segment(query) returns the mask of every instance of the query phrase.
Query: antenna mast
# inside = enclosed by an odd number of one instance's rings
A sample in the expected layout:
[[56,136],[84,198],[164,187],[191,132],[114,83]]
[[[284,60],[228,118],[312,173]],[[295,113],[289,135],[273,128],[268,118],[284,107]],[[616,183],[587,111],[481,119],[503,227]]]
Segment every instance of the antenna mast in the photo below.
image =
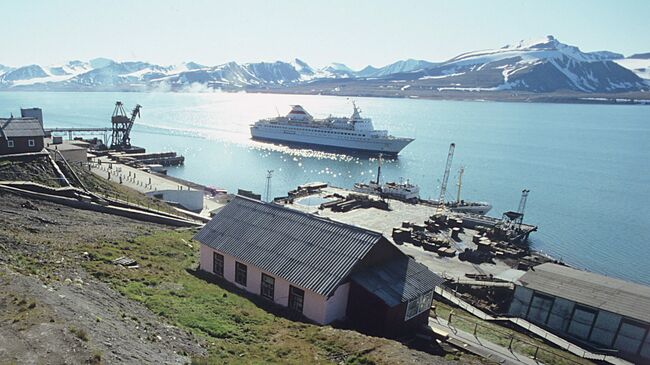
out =
[[451,143],[450,145],[444,173],[441,183],[440,195],[438,201],[438,206],[436,210],[436,214],[442,213],[444,211],[446,190],[450,172],[452,162],[455,148],[455,143]]
[[266,202],[270,202],[271,188],[271,182],[272,178],[273,170],[267,170],[266,180],[266,185],[265,198]]
[[378,160],[378,168],[377,173],[376,184],[379,185],[380,183],[381,167],[382,159],[382,155],[380,152]]

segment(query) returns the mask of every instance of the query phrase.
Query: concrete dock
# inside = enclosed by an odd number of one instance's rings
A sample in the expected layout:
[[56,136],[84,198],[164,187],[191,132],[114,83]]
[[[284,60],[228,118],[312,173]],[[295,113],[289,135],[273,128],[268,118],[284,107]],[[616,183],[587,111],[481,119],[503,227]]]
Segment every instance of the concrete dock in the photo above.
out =
[[97,175],[108,180],[119,183],[125,186],[145,194],[156,197],[157,193],[192,191],[202,194],[203,204],[202,210],[194,212],[205,217],[210,217],[210,212],[225,205],[227,202],[214,199],[211,195],[203,191],[198,191],[195,184],[193,187],[181,182],[177,179],[171,179],[161,175],[148,172],[122,164],[114,162],[107,157],[96,157],[91,160],[90,166],[90,170]]
[[[413,204],[395,200],[388,200],[390,210],[385,210],[373,208],[363,208],[355,209],[345,212],[334,212],[330,209],[319,209],[319,205],[308,205],[311,197],[316,202],[328,195],[338,194],[345,196],[352,191],[329,186],[319,192],[307,197],[299,198],[292,204],[286,204],[287,207],[315,214],[345,223],[358,226],[383,233],[385,237],[392,241],[392,228],[401,226],[403,221],[409,221],[413,223],[422,223],[436,212],[436,207],[422,204]],[[467,274],[497,274],[511,268],[504,262],[497,259],[494,264],[487,263],[479,264],[459,260],[458,255],[452,257],[442,257],[434,252],[426,251],[421,247],[408,243],[404,243],[396,246],[406,254],[414,257],[417,261],[426,265],[429,269],[443,277],[461,279]],[[477,245],[472,242],[472,236],[478,232],[470,229],[465,229],[459,233],[459,240],[450,240],[451,247],[461,252],[466,248],[476,249]]]

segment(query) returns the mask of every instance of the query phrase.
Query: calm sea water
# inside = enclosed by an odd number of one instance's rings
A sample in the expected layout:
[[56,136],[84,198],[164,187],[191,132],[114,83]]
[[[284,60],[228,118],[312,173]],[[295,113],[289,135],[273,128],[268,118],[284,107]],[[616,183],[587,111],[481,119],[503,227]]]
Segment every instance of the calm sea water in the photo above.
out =
[[[372,117],[377,128],[388,129],[392,134],[417,138],[396,160],[384,162],[383,177],[391,180],[408,179],[421,186],[422,197],[437,197],[449,143],[457,143],[451,179],[456,179],[459,167],[464,166],[463,195],[465,199],[490,201],[494,207],[490,214],[500,216],[503,211],[517,209],[522,188],[531,189],[525,220],[541,228],[532,237],[532,246],[578,267],[650,285],[650,108],[640,106],[579,105],[438,101],[372,98],[355,98],[367,117]],[[248,94],[102,93],[4,93],[0,94],[0,115],[19,114],[19,107],[43,107],[46,127],[109,126],[114,102],[121,99],[129,109],[137,103],[143,104],[142,115],[134,128],[132,142],[151,151],[174,150],[186,156],[185,166],[169,170],[169,174],[233,191],[241,187],[264,193],[266,170],[273,170],[272,193],[278,197],[303,182],[322,181],[343,187],[375,177],[376,161],[366,158],[273,147],[249,140],[248,124],[260,118],[286,113],[289,104],[301,104],[316,117],[351,113],[350,101],[341,97]],[[454,184],[450,184],[449,199],[455,194]]]

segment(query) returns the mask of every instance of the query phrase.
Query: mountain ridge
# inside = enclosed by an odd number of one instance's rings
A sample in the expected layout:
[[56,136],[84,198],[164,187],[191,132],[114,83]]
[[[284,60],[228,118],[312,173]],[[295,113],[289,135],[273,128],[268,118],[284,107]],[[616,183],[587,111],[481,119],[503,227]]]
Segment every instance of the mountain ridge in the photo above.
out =
[[243,90],[289,89],[309,85],[327,85],[337,80],[366,86],[373,85],[390,89],[395,82],[407,82],[402,90],[418,88],[432,92],[451,91],[523,91],[537,93],[547,93],[563,90],[585,93],[606,93],[647,91],[650,85],[648,68],[643,60],[649,54],[636,54],[634,59],[609,51],[583,52],[577,47],[562,43],[551,35],[540,39],[521,41],[498,48],[466,52],[443,62],[434,62],[412,59],[400,60],[382,67],[368,66],[356,71],[341,63],[333,63],[317,70],[298,58],[288,61],[240,63],[230,62],[213,66],[204,65],[189,61],[174,65],[161,65],[140,61],[119,62],[106,58],[97,58],[87,61],[74,60],[61,65],[42,66],[33,64],[18,67],[0,66],[0,90],[41,90],[64,91],[89,90],[108,91],[112,90],[141,91],[156,89],[178,91],[198,85],[204,89]]

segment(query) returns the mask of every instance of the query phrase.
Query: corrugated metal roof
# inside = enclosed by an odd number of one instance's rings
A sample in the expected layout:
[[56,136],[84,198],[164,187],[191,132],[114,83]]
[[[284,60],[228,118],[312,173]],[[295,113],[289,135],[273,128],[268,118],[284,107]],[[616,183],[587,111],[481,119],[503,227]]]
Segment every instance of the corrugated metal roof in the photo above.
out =
[[355,266],[383,236],[379,233],[333,221],[291,209],[238,196],[216,214],[214,218],[193,237],[200,242],[282,278],[296,285],[326,296],[330,295]]
[[20,137],[45,136],[44,131],[39,121],[33,118],[12,118],[8,119],[0,118],[0,136],[3,138]]
[[546,263],[535,267],[522,276],[519,281],[522,286],[558,297],[564,298],[596,308],[605,310],[645,322],[650,324],[650,287],[564,266],[551,263]]
[[406,256],[380,265],[375,266],[362,271],[356,272],[351,275],[351,279],[381,299],[391,307],[416,298],[442,284],[444,280],[440,277],[432,272],[424,265],[418,263],[412,258]]

